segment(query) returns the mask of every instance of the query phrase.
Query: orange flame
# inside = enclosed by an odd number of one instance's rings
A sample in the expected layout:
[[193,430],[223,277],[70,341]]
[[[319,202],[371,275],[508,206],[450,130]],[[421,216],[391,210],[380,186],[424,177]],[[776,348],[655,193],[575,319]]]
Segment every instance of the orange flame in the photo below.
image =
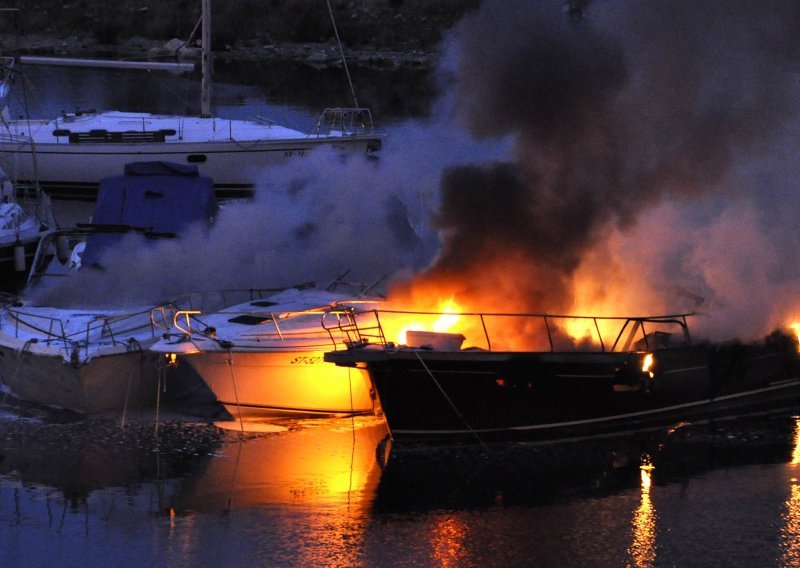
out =
[[800,350],[800,322],[794,321],[789,327],[794,331],[796,339],[798,343],[798,350]]
[[[468,269],[465,274],[454,269],[432,271],[407,281],[395,282],[388,298],[392,310],[447,313],[441,316],[381,314],[381,323],[386,338],[396,338],[397,343],[406,344],[405,332],[412,330],[460,333],[467,338],[465,345],[496,350],[560,350],[609,348],[618,337],[623,320],[606,320],[580,316],[621,316],[626,314],[653,311],[649,301],[637,294],[615,292],[608,282],[618,282],[612,277],[614,271],[598,261],[576,271],[569,283],[554,277],[547,280],[548,272],[522,272],[517,258],[510,254],[509,258],[495,258],[488,269],[485,265],[481,271]],[[545,285],[530,284],[538,278],[549,281],[551,287],[562,291],[554,295],[531,293]],[[488,317],[472,316],[469,312],[496,312]],[[559,318],[545,318],[544,314],[566,316]],[[456,319],[456,311],[461,311],[461,317]],[[514,317],[507,314],[528,314]]]
[[[510,290],[506,296],[503,289],[488,292],[484,289],[471,293],[462,286],[453,285],[445,280],[439,282],[432,278],[425,278],[406,283],[392,290],[388,299],[392,310],[405,311],[432,312],[432,315],[420,314],[409,315],[381,313],[380,322],[386,338],[395,338],[396,343],[403,345],[407,342],[406,331],[424,331],[460,333],[466,338],[465,345],[496,350],[549,350],[551,346],[548,336],[548,331],[572,346],[578,342],[599,344],[596,325],[592,319],[555,320],[542,317],[502,316],[496,314],[530,313],[530,307],[515,302],[516,297]],[[484,317],[468,314],[493,311],[495,315]]]
[[433,322],[428,325],[415,321],[403,327],[397,334],[397,343],[403,345],[407,343],[406,333],[413,330],[418,331],[432,331],[441,333],[450,331],[460,318],[457,312],[461,311],[458,305],[451,296],[448,300],[439,302],[438,307],[432,311],[441,312],[441,315],[436,316]]

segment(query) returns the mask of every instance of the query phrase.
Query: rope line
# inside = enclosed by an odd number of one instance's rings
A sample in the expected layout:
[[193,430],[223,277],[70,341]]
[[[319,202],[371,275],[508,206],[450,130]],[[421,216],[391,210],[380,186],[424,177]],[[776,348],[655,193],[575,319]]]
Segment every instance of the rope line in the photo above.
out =
[[461,420],[467,428],[474,436],[483,447],[484,449],[488,450],[487,446],[478,434],[463,416],[444,390],[434,375],[425,363],[421,357],[419,351],[415,349],[414,352],[422,366],[432,379],[439,390],[453,410]]

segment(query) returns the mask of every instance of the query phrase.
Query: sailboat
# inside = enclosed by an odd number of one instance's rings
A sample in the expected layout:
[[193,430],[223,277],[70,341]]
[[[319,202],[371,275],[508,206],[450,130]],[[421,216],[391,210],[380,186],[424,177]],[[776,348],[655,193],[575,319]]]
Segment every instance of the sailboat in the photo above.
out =
[[138,161],[165,161],[196,166],[202,175],[212,177],[217,198],[250,196],[256,182],[267,167],[285,163],[318,148],[327,147],[347,153],[373,153],[381,148],[382,136],[374,130],[370,109],[359,107],[354,97],[355,106],[326,108],[320,115],[312,132],[304,132],[261,119],[223,119],[211,115],[211,0],[202,0],[202,69],[201,112],[200,116],[166,115],[112,110],[65,113],[53,119],[10,118],[7,106],[3,107],[0,123],[0,165],[10,177],[19,183],[37,182],[52,198],[95,199],[99,181],[122,170],[127,163]]

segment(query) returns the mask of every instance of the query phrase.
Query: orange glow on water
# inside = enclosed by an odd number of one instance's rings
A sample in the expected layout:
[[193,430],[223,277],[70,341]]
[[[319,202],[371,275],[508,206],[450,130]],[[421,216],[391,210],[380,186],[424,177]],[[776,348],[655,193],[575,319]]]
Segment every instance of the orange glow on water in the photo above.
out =
[[[193,490],[191,509],[249,508],[279,504],[301,504],[312,507],[327,507],[328,514],[340,507],[342,514],[349,514],[348,509],[358,503],[366,508],[372,502],[380,477],[378,450],[388,437],[388,431],[384,421],[371,417],[322,421],[317,427],[313,422],[290,436],[261,435],[253,434],[239,443],[229,443],[210,463]],[[228,428],[238,433],[239,423],[229,423]]]
[[793,450],[791,462],[792,465],[796,465],[800,464],[800,417],[795,417],[794,433],[793,440]]
[[444,517],[434,525],[431,540],[433,555],[437,566],[446,567],[452,567],[461,566],[463,561],[467,558],[468,551],[465,546],[467,528],[462,520],[451,517]]
[[782,553],[783,561],[781,565],[788,566],[796,566],[800,560],[800,487],[796,478],[793,478],[790,482],[790,492],[785,502],[785,509],[783,513],[783,526],[781,529]]
[[783,524],[781,531],[782,565],[789,566],[796,566],[800,560],[800,483],[798,479],[796,466],[800,465],[800,417],[794,417],[794,424],[793,449],[788,474],[789,492],[786,498],[782,515]]
[[640,467],[640,505],[634,513],[632,521],[633,528],[632,543],[628,550],[632,566],[643,567],[653,566],[656,558],[655,538],[656,534],[656,513],[650,497],[650,493],[652,482],[652,473],[654,469],[649,456],[644,455]]

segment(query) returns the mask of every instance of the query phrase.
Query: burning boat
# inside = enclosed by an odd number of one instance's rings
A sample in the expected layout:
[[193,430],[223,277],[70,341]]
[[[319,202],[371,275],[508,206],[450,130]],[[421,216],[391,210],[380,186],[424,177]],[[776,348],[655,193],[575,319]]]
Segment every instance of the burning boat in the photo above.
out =
[[[6,392],[21,400],[83,413],[121,410],[154,402],[158,398],[159,358],[146,348],[159,339],[158,328],[151,319],[154,305],[128,302],[121,298],[92,298],[84,302],[48,302],[35,297],[36,292],[93,271],[102,277],[104,258],[117,251],[123,239],[138,238],[147,243],[174,237],[190,224],[209,221],[217,209],[211,178],[199,176],[196,168],[164,163],[143,162],[126,165],[125,174],[102,180],[93,223],[49,233],[39,243],[26,291],[34,296],[9,299],[0,311],[0,381]],[[178,307],[168,303],[161,306],[164,314]]]
[[[324,363],[324,352],[335,348],[336,342],[344,340],[336,327],[324,326],[323,319],[337,316],[350,317],[351,313],[377,307],[380,300],[345,291],[307,287],[292,287],[266,296],[227,306],[217,311],[181,310],[174,313],[173,328],[149,350],[164,354],[177,377],[185,376],[187,366],[204,381],[217,400],[235,419],[250,420],[289,417],[325,417],[379,414],[380,407],[366,371],[356,367],[338,367]],[[198,301],[192,300],[193,307],[198,307]]]
[[[437,314],[377,310],[359,316],[339,330],[349,337],[342,349],[325,354],[325,360],[343,366],[368,370],[395,441],[535,441],[604,435],[792,405],[800,401],[800,361],[797,342],[791,335],[776,332],[761,342],[721,344],[692,341],[688,324],[691,314],[620,318],[527,314],[459,314],[459,325],[469,326],[473,334],[409,331],[398,341],[389,341],[391,327],[397,321]],[[528,342],[525,348],[508,348],[495,342],[494,336],[503,341],[504,336]],[[566,341],[571,326],[592,331],[580,341]],[[481,345],[463,346],[466,338],[480,338]]]

